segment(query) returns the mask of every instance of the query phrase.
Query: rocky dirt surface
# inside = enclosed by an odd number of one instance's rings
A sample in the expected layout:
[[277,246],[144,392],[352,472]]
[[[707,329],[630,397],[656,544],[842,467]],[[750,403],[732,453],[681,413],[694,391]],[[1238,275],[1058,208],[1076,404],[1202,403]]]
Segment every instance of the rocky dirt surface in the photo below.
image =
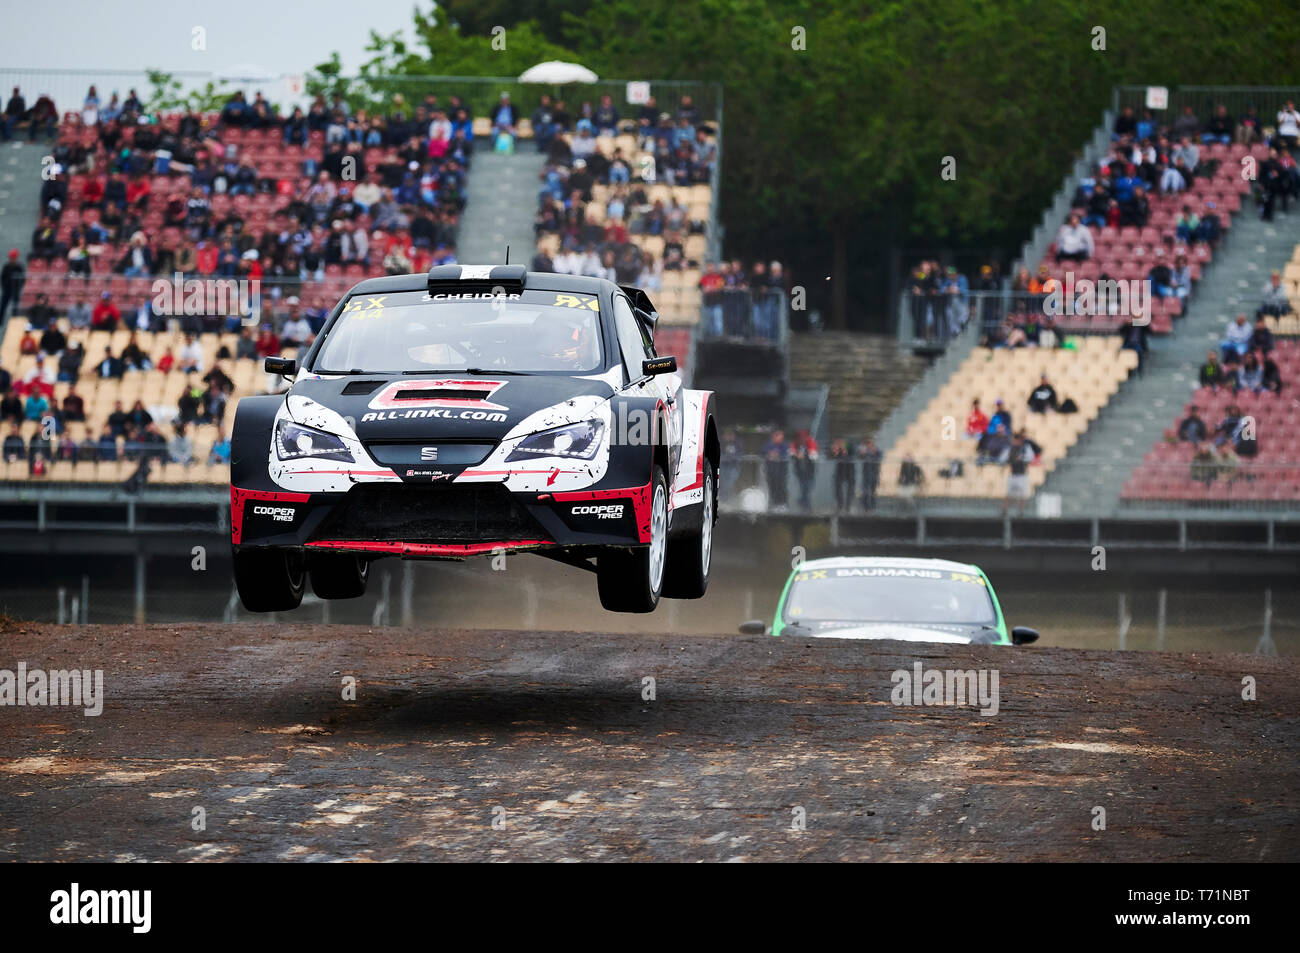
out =
[[[797,860],[1300,860],[1300,659],[1240,655],[1164,654],[789,639],[292,625],[50,626],[9,622],[0,633],[0,669],[103,669],[105,704],[98,718],[71,707],[0,706],[0,859],[49,861],[526,860],[792,861]],[[997,670],[999,712],[987,717],[972,707],[891,704],[892,671],[923,669]],[[1246,676],[1255,679],[1257,701],[1241,698]],[[348,676],[356,679],[355,701],[343,698]]]

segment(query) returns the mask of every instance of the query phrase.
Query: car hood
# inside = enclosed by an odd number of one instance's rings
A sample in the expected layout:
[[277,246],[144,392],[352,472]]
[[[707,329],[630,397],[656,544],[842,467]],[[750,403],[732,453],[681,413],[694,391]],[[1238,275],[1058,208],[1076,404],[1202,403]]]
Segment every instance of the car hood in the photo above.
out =
[[812,626],[795,626],[791,634],[802,636],[863,640],[892,640],[914,642],[928,642],[962,644],[995,640],[998,633],[975,626],[910,624],[904,623],[874,623],[866,624],[830,621],[817,623]]
[[349,420],[362,443],[427,439],[430,435],[457,440],[498,441],[529,416],[555,406],[558,420],[564,417],[564,404],[578,396],[609,398],[614,391],[605,380],[557,375],[527,375],[453,374],[416,375],[353,375],[341,377],[300,376],[289,393],[315,402]]

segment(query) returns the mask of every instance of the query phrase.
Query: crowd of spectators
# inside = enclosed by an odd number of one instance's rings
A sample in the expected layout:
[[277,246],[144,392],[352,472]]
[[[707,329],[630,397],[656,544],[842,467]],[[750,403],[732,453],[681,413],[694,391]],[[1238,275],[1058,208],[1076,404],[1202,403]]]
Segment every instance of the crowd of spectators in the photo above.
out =
[[973,283],[953,265],[942,267],[937,260],[923,260],[914,267],[908,277],[906,288],[909,294],[913,335],[915,339],[933,342],[941,342],[951,339],[965,327],[971,316],[971,291],[989,292],[1000,290],[1002,286],[1001,266],[995,262],[982,263]]
[[[53,319],[50,308],[35,304],[18,346],[20,356],[33,358],[27,371],[17,378],[0,366],[0,425],[9,427],[3,450],[4,461],[26,460],[31,474],[40,477],[54,459],[74,462],[130,460],[146,462],[134,477],[137,484],[148,477],[148,463],[171,462],[189,465],[205,460],[210,464],[229,462],[226,412],[235,390],[234,365],[280,355],[283,349],[309,346],[325,316],[322,312],[308,317],[295,296],[284,301],[274,323],[269,320],[258,329],[248,324],[237,325],[238,337],[230,344],[221,344],[210,363],[196,327],[182,332],[178,346],[171,346],[169,337],[142,341],[141,333],[153,330],[125,323],[107,293],[93,311],[74,305],[73,316]],[[149,371],[162,373],[177,395],[173,406],[147,408],[141,400],[125,411],[119,402],[104,420],[93,420],[82,389],[87,381],[124,381],[132,375]],[[129,331],[118,351],[107,345],[100,353],[88,353],[90,331]],[[213,427],[207,457],[200,457],[195,450],[195,436]],[[24,423],[39,424],[25,442],[19,429]],[[69,385],[61,401],[56,396],[56,383]]]
[[427,270],[431,265],[454,262],[456,231],[465,203],[466,177],[475,147],[471,115],[457,95],[443,103],[432,93],[411,110],[400,93],[394,96],[385,115],[351,110],[343,98],[318,96],[308,109],[283,118],[258,92],[250,102],[237,92],[217,114],[152,115],[145,111],[133,89],[125,101],[101,105],[93,86],[81,113],[70,115],[60,127],[49,178],[41,186],[41,216],[28,258],[50,265],[64,261],[69,275],[108,271],[130,277],[174,274],[279,281],[292,293],[297,283],[355,266],[354,276]]
[[[783,430],[775,430],[767,438],[759,452],[763,481],[767,488],[769,510],[779,513],[791,512],[791,480],[797,493],[795,505],[799,511],[808,512],[813,508],[813,494],[820,466],[824,463],[830,466],[836,513],[874,512],[881,473],[882,454],[871,439],[856,442],[837,437],[832,441],[827,454],[823,456],[816,439],[806,430],[800,430],[789,440]],[[724,481],[733,480],[742,453],[735,434],[728,432],[723,438],[723,456],[733,461],[733,466],[724,469]]]
[[[575,115],[563,102],[544,95],[530,122],[537,149],[548,157],[539,177],[538,208],[533,226],[540,243],[530,265],[532,270],[605,277],[622,284],[636,284],[652,294],[664,287],[664,273],[699,268],[701,263],[687,256],[685,238],[706,232],[707,221],[691,217],[690,209],[672,196],[651,199],[650,188],[658,183],[672,186],[711,185],[717,161],[717,146],[713,128],[702,120],[689,94],[682,97],[674,114],[660,111],[653,97],[632,116],[622,117],[607,95],[596,104],[584,102]],[[607,186],[610,195],[600,215],[590,214],[596,186]],[[638,239],[651,236],[663,239],[660,257],[639,245]],[[558,252],[547,252],[547,236],[558,237]],[[509,114],[499,116],[509,130]]]

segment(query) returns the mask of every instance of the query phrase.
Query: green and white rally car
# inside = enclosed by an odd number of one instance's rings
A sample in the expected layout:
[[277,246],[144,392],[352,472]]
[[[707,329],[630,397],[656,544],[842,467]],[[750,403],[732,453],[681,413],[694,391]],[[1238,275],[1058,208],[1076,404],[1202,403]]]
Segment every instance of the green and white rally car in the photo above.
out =
[[939,559],[882,557],[834,557],[806,561],[795,567],[785,584],[770,630],[760,619],[741,624],[741,633],[856,639],[880,639],[968,644],[1029,644],[1040,636],[1034,628],[1016,627],[1009,631],[994,589],[984,572],[975,565]]

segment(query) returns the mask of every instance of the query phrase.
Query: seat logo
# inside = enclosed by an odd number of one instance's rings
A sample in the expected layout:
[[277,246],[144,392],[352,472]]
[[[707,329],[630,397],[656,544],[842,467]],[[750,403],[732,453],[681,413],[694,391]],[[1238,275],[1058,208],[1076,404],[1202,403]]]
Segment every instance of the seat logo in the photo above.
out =
[[420,454],[420,458],[422,462],[436,461],[438,458],[438,449],[435,445],[430,447],[421,447]]

